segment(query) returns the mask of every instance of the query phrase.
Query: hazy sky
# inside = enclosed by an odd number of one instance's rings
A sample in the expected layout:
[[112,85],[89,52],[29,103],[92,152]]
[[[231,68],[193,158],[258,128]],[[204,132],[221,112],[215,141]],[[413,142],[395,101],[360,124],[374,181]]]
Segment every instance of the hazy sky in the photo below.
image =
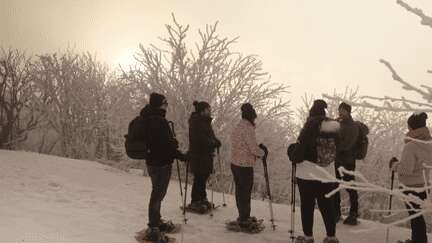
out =
[[[70,47],[95,53],[102,60],[112,64],[132,58],[132,53],[140,43],[145,45],[161,43],[156,38],[165,34],[164,23],[170,23],[172,11],[181,23],[190,24],[192,33],[210,23],[219,22],[219,32],[229,37],[241,36],[234,49],[249,54],[258,54],[263,61],[265,70],[271,73],[274,81],[288,83],[291,87],[291,98],[294,104],[298,104],[301,96],[306,92],[317,95],[337,89],[342,90],[347,86],[355,87],[360,86],[361,93],[376,95],[398,95],[402,93],[399,85],[392,81],[390,73],[378,60],[384,58],[392,62],[403,77],[415,83],[432,83],[432,75],[425,74],[427,69],[432,69],[432,29],[420,25],[419,18],[409,13],[398,5],[395,0],[283,0],[279,1],[249,0],[240,1],[228,0],[211,1],[205,0],[181,1],[109,0],[0,0],[0,46],[20,48],[30,53],[37,53],[61,50]],[[414,6],[422,8],[427,14],[432,15],[432,0],[406,0]]]

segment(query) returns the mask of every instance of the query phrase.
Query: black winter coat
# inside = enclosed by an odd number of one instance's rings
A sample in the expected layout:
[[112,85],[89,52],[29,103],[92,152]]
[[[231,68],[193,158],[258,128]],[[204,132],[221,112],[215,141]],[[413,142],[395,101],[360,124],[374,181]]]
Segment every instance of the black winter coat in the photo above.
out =
[[347,166],[347,169],[353,169],[355,166],[356,158],[355,153],[356,155],[356,144],[358,139],[359,133],[359,127],[353,119],[350,117],[340,121],[341,126],[340,133],[340,139],[337,145],[336,166]]
[[165,117],[166,111],[148,105],[142,109],[140,115],[143,119],[146,124],[146,141],[149,151],[148,158],[146,161],[147,165],[161,167],[170,164],[172,164],[174,159],[179,157],[182,155],[178,150],[178,142],[174,137],[172,133],[168,122]]
[[189,153],[191,165],[192,172],[195,174],[209,174],[213,172],[213,160],[215,149],[221,145],[221,143],[216,137],[213,130],[211,125],[212,119],[209,117],[203,116],[196,112],[193,112],[189,120]]

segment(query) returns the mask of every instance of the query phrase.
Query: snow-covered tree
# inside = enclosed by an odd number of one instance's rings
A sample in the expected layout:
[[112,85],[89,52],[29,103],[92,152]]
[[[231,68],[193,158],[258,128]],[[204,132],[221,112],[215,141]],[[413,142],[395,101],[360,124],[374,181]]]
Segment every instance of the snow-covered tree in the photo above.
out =
[[170,119],[174,121],[178,129],[178,136],[182,142],[186,142],[188,125],[187,121],[192,110],[192,104],[194,100],[204,100],[211,104],[214,117],[214,127],[219,137],[226,142],[230,130],[235,121],[240,118],[240,105],[244,102],[251,102],[257,109],[261,120],[275,119],[288,115],[288,102],[281,97],[287,93],[287,85],[277,85],[271,82],[270,77],[262,68],[262,63],[256,55],[242,55],[231,50],[232,45],[236,42],[237,38],[231,39],[220,36],[217,32],[217,23],[213,25],[207,25],[204,31],[199,30],[199,41],[193,49],[187,46],[186,39],[189,27],[179,24],[173,16],[173,24],[166,26],[168,37],[160,38],[167,47],[157,47],[153,45],[147,48],[140,44],[140,49],[136,54],[137,65],[127,70],[123,70],[123,78],[134,84],[137,90],[136,99],[141,107],[151,92],[159,92],[166,95],[170,105],[168,114]]
[[27,138],[28,132],[34,129],[38,124],[39,118],[39,114],[34,106],[35,97],[34,88],[34,84],[31,78],[31,58],[20,51],[15,49],[0,49],[0,149],[5,148],[12,149]]
[[105,86],[108,76],[108,68],[97,61],[91,54],[76,54],[71,51],[64,52],[66,53],[41,55],[35,63],[34,79],[37,86],[37,93],[39,93],[41,98],[38,104],[44,115],[45,120],[51,129],[57,133],[61,151],[61,155],[74,158],[95,158],[96,150],[102,146],[97,143],[103,142],[98,138],[103,137],[106,130],[106,125]]

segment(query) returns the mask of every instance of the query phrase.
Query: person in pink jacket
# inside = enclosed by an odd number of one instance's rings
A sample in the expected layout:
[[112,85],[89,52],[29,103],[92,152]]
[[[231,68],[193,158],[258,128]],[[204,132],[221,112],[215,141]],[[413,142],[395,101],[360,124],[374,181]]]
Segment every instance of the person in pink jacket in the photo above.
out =
[[259,146],[256,141],[255,124],[255,120],[257,117],[256,111],[251,104],[246,103],[241,106],[242,119],[233,130],[231,137],[231,168],[234,179],[236,200],[239,216],[237,220],[240,227],[246,229],[253,227],[253,224],[257,222],[256,218],[251,216],[251,195],[254,178],[254,172],[253,168],[258,158],[262,158],[264,155],[265,146],[261,144]]
[[[393,158],[390,163],[393,171],[397,172],[400,184],[410,188],[414,188],[417,190],[409,190],[404,192],[405,194],[414,196],[420,198],[421,200],[425,200],[427,196],[426,190],[422,190],[430,181],[429,179],[430,169],[427,168],[432,166],[432,137],[430,131],[426,126],[427,114],[423,112],[419,113],[415,113],[409,117],[408,122],[409,131],[405,138],[405,145],[403,149],[400,161],[398,163],[396,158]],[[410,240],[406,240],[405,243],[428,243],[425,219],[423,216],[419,216],[411,219],[411,227],[412,231]],[[409,215],[413,215],[417,213],[416,209],[420,209],[420,205],[412,202],[406,205]]]

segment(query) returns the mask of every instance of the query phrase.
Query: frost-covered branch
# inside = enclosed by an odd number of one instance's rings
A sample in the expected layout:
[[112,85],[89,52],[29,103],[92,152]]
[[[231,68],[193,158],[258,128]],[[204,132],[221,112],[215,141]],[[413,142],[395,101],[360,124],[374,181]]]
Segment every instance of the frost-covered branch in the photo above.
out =
[[[410,191],[419,192],[426,191],[428,194],[432,187],[432,181],[425,183],[426,186],[418,188],[408,187],[401,184],[399,188],[392,190],[383,186],[377,185],[370,181],[358,171],[349,171],[342,167],[338,168],[339,172],[342,176],[347,175],[355,176],[356,180],[354,181],[346,181],[338,179],[323,168],[317,166],[323,175],[321,176],[311,175],[315,179],[327,183],[338,183],[338,187],[334,190],[325,196],[329,197],[344,189],[350,189],[360,191],[378,193],[392,196],[407,205],[416,204],[420,206],[420,209],[409,208],[410,210],[415,211],[416,215],[409,216],[391,223],[388,226],[398,225],[418,216],[421,215],[432,212],[432,201],[427,198],[423,200],[411,194],[406,193]],[[375,210],[373,211],[393,214],[408,211],[405,209],[393,209],[391,210]],[[425,182],[427,177],[424,171],[424,176]]]
[[425,15],[421,9],[412,7],[408,4],[401,0],[398,0],[397,3],[408,11],[416,15],[421,18],[421,24],[432,28],[432,17]]

